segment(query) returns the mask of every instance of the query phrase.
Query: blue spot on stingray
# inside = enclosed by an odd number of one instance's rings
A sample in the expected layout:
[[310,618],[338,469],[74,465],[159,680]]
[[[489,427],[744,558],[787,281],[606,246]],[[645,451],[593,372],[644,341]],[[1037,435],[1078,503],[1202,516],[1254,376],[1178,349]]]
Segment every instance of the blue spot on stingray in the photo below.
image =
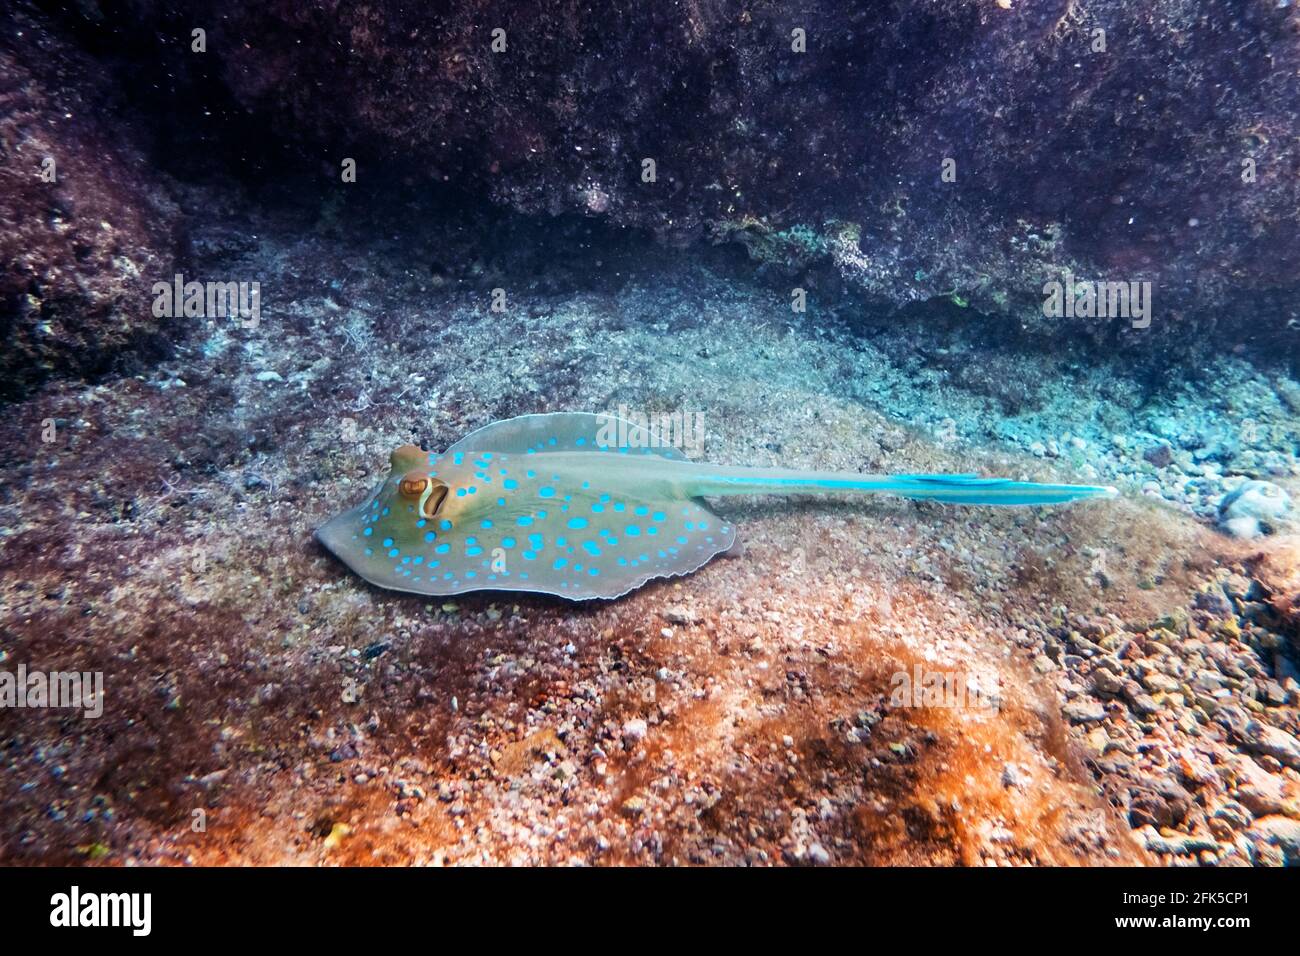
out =
[[373,534],[373,527],[368,527],[364,529],[364,535],[368,537]]
[[622,502],[618,502],[613,505],[615,512],[624,512],[626,505]]
[[685,536],[678,536],[676,540],[680,544],[686,544],[688,540]]
[[652,515],[652,519],[657,522],[661,522],[665,520],[666,516],[663,512],[656,512]]
[[520,516],[517,520],[517,524],[520,526],[526,526],[531,525],[533,520],[531,516]]
[[427,542],[431,542],[436,539],[436,535],[433,531],[428,531],[424,536],[424,540]]
[[640,526],[630,525],[625,528],[625,535],[632,537],[639,536],[641,532]]
[[450,550],[450,546],[445,543],[440,545],[439,545],[434,549],[436,553],[441,554],[445,554]]
[[527,560],[536,560],[536,553],[532,551],[524,551],[522,554],[523,558]]
[[650,535],[655,535],[658,533],[658,529],[653,526],[648,526],[646,529],[646,533]]
[[563,536],[558,536],[556,539],[556,546],[562,548],[566,546],[567,539]]
[[483,549],[480,547],[468,547],[466,553],[467,556],[472,557],[481,554]]
[[466,494],[466,490],[463,488],[457,488],[456,493],[457,497],[464,497]]
[[498,498],[496,502],[498,506],[503,506],[507,503],[505,498]]
[[449,520],[443,519],[439,525],[439,529],[445,531],[451,530],[454,524]]
[[594,577],[599,575],[599,569],[591,566],[588,570],[588,574]]
[[501,539],[501,547],[508,549],[515,547],[516,542],[513,537],[505,537]]
[[427,522],[424,518],[417,521],[416,526],[418,528],[422,528],[426,526]]
[[531,478],[535,478],[535,471],[529,469],[526,473],[526,477]]
[[393,539],[391,538],[385,538],[382,542],[383,547],[387,548],[391,548],[394,543]]
[[587,439],[583,438],[578,438],[576,441],[576,445],[579,446],[585,445]]
[[454,453],[453,458],[454,464],[458,465],[462,464],[463,460],[463,453]]
[[649,510],[646,506],[638,506],[634,512],[637,516],[644,516],[648,514]]
[[389,551],[389,557],[397,557],[400,553],[400,549],[394,548]]
[[560,569],[566,566],[568,562],[566,558],[561,558],[556,559],[553,564],[553,569]]
[[602,494],[599,499],[601,503],[609,503],[611,495],[607,494]]
[[568,528],[580,529],[586,527],[588,523],[587,519],[579,517],[569,519],[567,523]]
[[508,490],[512,490],[518,487],[518,482],[514,479],[508,479],[503,482],[503,487]]
[[538,489],[538,495],[543,498],[549,498],[554,496],[555,492],[553,488],[546,486]]
[[481,523],[481,528],[486,529],[490,529],[493,525],[492,520],[484,519]]
[[544,539],[542,535],[534,533],[528,536],[529,542],[533,550],[538,551],[543,549],[544,545]]
[[602,553],[599,547],[594,543],[589,541],[583,543],[583,548],[590,554],[594,556],[598,556]]
[[604,510],[604,506],[600,504],[592,504],[591,509],[593,513],[602,513]]
[[368,556],[372,556],[374,552],[372,548],[366,548],[365,551],[365,555]]

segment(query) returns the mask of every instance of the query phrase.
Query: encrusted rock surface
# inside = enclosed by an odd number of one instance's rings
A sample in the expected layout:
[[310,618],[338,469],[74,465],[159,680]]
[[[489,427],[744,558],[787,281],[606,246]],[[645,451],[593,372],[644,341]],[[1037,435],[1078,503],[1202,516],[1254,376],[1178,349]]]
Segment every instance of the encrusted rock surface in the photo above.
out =
[[17,397],[54,375],[95,376],[131,353],[164,354],[171,331],[151,315],[150,285],[169,275],[177,240],[179,213],[164,182],[138,146],[139,132],[122,120],[112,71],[30,17],[14,11],[0,20],[0,222],[0,400]]
[[[1228,329],[1237,339],[1272,337],[1292,348],[1300,338],[1293,286],[1300,278],[1300,149],[1297,137],[1300,30],[1293,4],[1207,5],[1190,0],[1000,3],[983,0],[906,0],[867,4],[710,1],[688,4],[608,4],[556,0],[526,5],[500,0],[445,12],[408,4],[237,0],[195,7],[184,22],[167,12],[150,15],[180,49],[192,25],[209,28],[209,48],[234,99],[312,149],[335,181],[344,156],[360,159],[359,183],[392,166],[418,181],[450,181],[527,212],[577,211],[647,228],[672,241],[740,240],[762,261],[797,274],[811,263],[831,263],[849,284],[887,306],[944,296],[984,312],[1007,312],[1042,332],[1068,330],[1120,342],[1185,341],[1188,330]],[[1046,319],[1042,284],[1068,268],[1080,280],[1153,281],[1152,328],[1141,331],[1120,320]],[[794,29],[805,30],[806,52],[792,51]],[[196,69],[191,57],[169,61],[168,70]],[[645,159],[655,160],[656,181],[642,179]],[[955,181],[941,176],[945,158],[955,162]]]

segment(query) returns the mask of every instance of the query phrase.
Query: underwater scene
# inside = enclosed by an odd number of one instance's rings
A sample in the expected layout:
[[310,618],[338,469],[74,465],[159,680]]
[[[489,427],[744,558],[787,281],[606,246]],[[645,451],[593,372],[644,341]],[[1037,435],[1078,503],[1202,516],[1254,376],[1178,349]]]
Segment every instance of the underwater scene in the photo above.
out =
[[14,0],[0,14],[0,860],[20,867],[245,866],[1280,867],[1300,862],[1300,14],[1289,0],[484,0],[465,2]]

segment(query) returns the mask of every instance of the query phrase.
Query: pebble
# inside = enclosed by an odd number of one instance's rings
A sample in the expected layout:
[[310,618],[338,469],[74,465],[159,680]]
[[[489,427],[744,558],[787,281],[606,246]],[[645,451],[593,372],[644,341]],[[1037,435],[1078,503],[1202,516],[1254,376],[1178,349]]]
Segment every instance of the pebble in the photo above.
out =
[[648,725],[646,719],[634,718],[625,722],[622,728],[622,732],[625,742],[635,743],[639,742],[645,738],[648,732]]
[[1101,702],[1090,699],[1082,699],[1069,702],[1062,707],[1062,713],[1070,720],[1075,723],[1082,723],[1097,722],[1103,720],[1106,715],[1105,707]]
[[1278,522],[1291,512],[1291,501],[1286,492],[1273,483],[1260,480],[1246,481],[1223,499],[1218,512],[1218,527],[1231,536],[1247,540],[1274,532]]
[[692,609],[684,605],[670,605],[661,612],[662,617],[671,624],[684,625],[696,624],[699,619],[697,613]]

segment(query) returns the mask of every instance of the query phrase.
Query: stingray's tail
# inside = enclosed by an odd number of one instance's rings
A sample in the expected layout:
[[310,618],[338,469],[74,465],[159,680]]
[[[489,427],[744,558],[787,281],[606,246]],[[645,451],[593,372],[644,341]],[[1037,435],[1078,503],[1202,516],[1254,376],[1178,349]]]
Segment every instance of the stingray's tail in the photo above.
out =
[[1024,482],[1001,478],[983,478],[972,475],[902,475],[891,477],[879,491],[896,494],[911,498],[975,505],[1038,505],[1062,503],[1089,498],[1112,498],[1118,493],[1114,487]]
[[1105,486],[1033,483],[1001,478],[985,478],[968,474],[860,475],[844,473],[810,473],[794,471],[735,468],[717,468],[693,481],[693,493],[705,496],[772,493],[795,494],[840,493],[867,493],[890,494],[915,499],[974,505],[1016,506],[1057,504],[1083,499],[1116,496],[1116,489]]

